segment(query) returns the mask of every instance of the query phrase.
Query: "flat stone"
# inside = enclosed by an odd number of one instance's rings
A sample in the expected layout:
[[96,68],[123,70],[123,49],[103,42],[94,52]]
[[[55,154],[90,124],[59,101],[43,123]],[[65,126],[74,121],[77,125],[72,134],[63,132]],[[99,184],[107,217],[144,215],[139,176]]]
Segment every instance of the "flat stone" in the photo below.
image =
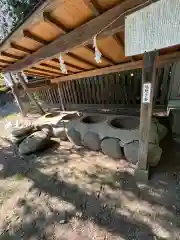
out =
[[29,136],[20,143],[19,148],[19,153],[22,155],[29,154],[35,152],[44,148],[48,143],[50,139],[49,133],[44,131],[37,131]]
[[161,158],[162,152],[162,150],[158,145],[149,143],[148,150],[148,161],[149,165],[154,167],[157,166]]
[[11,133],[14,137],[22,137],[23,136],[31,133],[34,127],[32,126],[34,125],[30,125],[28,126],[24,126],[14,127]]
[[110,157],[115,158],[121,158],[123,155],[120,145],[120,143],[119,139],[111,138],[105,138],[105,139],[101,141],[101,148],[102,152]]
[[56,127],[58,128],[53,128],[53,137],[58,138],[59,138],[63,141],[67,141],[68,140],[66,132],[64,127]]
[[124,154],[127,160],[132,163],[135,164],[138,162],[138,155],[139,141],[134,141],[130,143],[129,143],[124,146]]
[[75,145],[77,146],[81,146],[82,145],[81,142],[81,137],[80,133],[73,128],[71,128],[67,130],[67,136],[70,142],[71,142]]
[[100,150],[100,140],[98,134],[91,132],[87,132],[84,136],[83,141],[83,145],[94,151],[96,151]]

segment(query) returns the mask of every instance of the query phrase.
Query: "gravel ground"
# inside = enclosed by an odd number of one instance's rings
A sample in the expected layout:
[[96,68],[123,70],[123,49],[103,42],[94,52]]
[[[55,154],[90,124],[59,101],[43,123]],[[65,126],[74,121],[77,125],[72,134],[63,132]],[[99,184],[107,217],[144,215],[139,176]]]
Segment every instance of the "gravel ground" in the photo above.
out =
[[[41,153],[31,155],[24,158],[19,157],[16,150],[10,143],[7,138],[7,133],[2,131],[0,143],[0,206],[0,239],[25,239],[84,240],[92,239],[103,240],[118,240],[122,239],[129,240],[138,240],[165,239],[176,240],[180,235],[179,227],[180,197],[179,170],[180,165],[179,162],[180,152],[179,147],[174,144],[169,137],[163,142],[164,155],[158,167],[151,170],[151,178],[147,185],[138,185],[133,177],[134,167],[124,160],[116,161],[100,153],[90,151],[86,149],[76,149],[68,142],[61,142],[56,139],[48,149]],[[0,121],[1,129],[7,122],[7,117]],[[10,121],[22,120],[19,115],[14,117]]]

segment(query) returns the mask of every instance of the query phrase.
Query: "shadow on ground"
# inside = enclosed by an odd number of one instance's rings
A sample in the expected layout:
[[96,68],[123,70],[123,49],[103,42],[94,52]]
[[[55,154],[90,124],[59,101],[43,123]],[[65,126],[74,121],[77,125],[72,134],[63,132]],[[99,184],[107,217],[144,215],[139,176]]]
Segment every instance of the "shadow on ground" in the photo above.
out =
[[[82,171],[82,177],[78,184],[72,181],[72,176],[75,176],[76,170],[72,164],[72,171],[68,172],[70,165],[80,157],[84,162],[89,156],[89,151],[85,149],[77,149],[66,147],[61,147],[56,143],[52,149],[43,152],[36,155],[28,156],[24,158],[19,158],[16,149],[11,145],[7,146],[1,146],[0,153],[0,163],[2,167],[1,176],[3,178],[13,177],[17,174],[22,174],[26,178],[32,182],[29,192],[30,194],[35,192],[34,201],[45,201],[45,205],[44,209],[36,209],[38,204],[32,205],[32,199],[23,199],[21,206],[23,213],[23,220],[20,225],[17,221],[8,231],[6,225],[0,239],[31,239],[32,236],[36,239],[93,239],[90,232],[87,228],[93,224],[95,232],[98,227],[101,237],[96,239],[147,239],[176,239],[177,229],[175,216],[177,208],[176,204],[177,194],[175,187],[175,182],[178,179],[177,166],[167,171],[167,164],[164,169],[159,167],[153,170],[151,179],[148,184],[140,188],[136,183],[132,173],[127,167],[123,168],[117,163],[117,167],[112,169],[99,162],[91,156],[91,161],[94,161],[93,166],[93,171],[90,171],[88,167]],[[49,203],[51,199],[55,199],[65,205],[61,206],[58,210]],[[58,223],[60,238],[53,238],[52,235],[55,229]],[[169,152],[167,157],[173,157]],[[65,207],[66,204],[71,207]],[[38,214],[32,214],[36,212],[37,210]],[[32,215],[29,221],[29,215]]]

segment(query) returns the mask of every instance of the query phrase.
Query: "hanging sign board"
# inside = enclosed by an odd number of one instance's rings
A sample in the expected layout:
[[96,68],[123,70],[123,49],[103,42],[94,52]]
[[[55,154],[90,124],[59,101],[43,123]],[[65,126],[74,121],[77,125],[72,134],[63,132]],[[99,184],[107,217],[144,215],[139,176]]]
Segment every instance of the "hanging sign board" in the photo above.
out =
[[180,0],[160,0],[140,10],[133,13],[126,17],[125,24],[125,50],[126,56],[130,56],[140,54],[151,51],[164,48],[175,45],[180,44]]
[[151,83],[144,83],[143,86],[143,103],[150,103],[151,89]]

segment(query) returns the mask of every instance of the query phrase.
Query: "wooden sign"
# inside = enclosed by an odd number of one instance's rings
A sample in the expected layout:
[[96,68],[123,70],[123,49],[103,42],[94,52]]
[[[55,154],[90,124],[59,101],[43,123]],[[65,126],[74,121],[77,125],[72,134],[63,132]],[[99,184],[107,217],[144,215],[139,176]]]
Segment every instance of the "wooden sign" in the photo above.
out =
[[143,103],[150,103],[151,88],[151,83],[144,83],[143,86]]
[[175,45],[180,44],[180,0],[160,0],[144,8],[131,14],[126,18],[125,23],[125,50],[126,56],[130,56],[139,54],[143,54],[145,52],[153,51],[159,49],[164,48]]

